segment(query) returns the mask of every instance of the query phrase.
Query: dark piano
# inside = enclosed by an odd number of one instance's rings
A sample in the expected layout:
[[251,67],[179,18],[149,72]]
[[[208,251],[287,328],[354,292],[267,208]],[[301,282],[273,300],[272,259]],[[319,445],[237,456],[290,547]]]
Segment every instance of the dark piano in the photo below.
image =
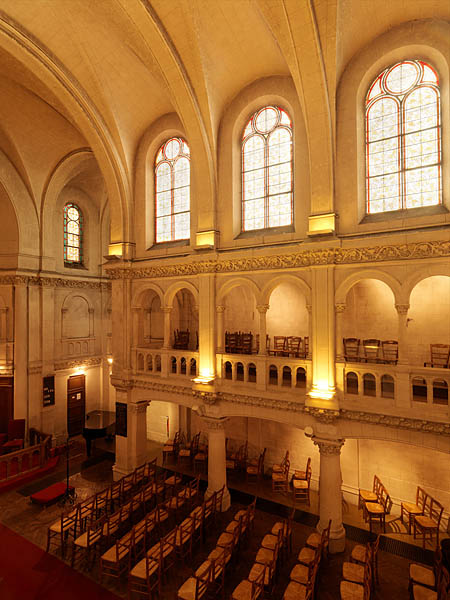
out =
[[96,439],[115,435],[115,421],[116,417],[115,412],[97,410],[91,412],[86,415],[85,424],[83,430],[83,436],[86,441],[87,451],[87,455],[91,456],[91,442]]

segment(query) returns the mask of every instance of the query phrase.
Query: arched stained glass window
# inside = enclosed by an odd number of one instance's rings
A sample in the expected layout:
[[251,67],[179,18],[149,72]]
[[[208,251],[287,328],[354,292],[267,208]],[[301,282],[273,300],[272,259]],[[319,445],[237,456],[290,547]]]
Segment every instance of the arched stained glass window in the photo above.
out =
[[293,194],[292,123],[287,113],[281,108],[274,106],[268,106],[259,110],[251,117],[244,130],[242,141],[242,230],[247,231],[289,225],[293,223]]
[[156,243],[187,239],[190,239],[190,154],[189,147],[183,139],[175,137],[165,142],[158,151],[155,162],[155,188],[156,206],[155,213]]
[[82,265],[83,259],[83,218],[82,213],[78,206],[72,203],[67,203],[64,208],[64,263],[69,266],[73,266]]
[[367,214],[435,205],[440,204],[442,200],[440,101],[439,80],[436,72],[431,66],[419,60],[405,60],[385,69],[373,82],[366,96],[366,181]]

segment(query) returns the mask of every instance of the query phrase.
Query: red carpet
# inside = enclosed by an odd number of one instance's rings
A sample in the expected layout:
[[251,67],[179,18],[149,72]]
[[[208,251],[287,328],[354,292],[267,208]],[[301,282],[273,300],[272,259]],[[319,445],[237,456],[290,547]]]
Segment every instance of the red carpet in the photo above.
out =
[[0,600],[118,600],[118,596],[110,592],[71,568],[51,554],[48,554],[38,547],[20,536],[8,528],[0,524]]

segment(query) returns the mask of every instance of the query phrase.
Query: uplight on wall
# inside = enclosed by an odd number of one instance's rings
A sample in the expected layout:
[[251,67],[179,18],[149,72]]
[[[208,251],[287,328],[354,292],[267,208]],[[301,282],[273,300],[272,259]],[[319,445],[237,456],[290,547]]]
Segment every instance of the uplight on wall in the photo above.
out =
[[82,367],[77,367],[73,373],[73,376],[80,375],[85,375],[85,373],[84,366],[80,366]]
[[112,365],[113,361],[113,358],[111,357],[110,356],[107,360],[110,365]]

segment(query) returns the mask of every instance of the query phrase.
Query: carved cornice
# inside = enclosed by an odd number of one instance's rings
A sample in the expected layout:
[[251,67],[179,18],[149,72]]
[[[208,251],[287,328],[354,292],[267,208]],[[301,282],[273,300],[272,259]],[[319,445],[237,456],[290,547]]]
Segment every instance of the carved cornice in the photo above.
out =
[[87,367],[100,365],[102,361],[102,356],[94,356],[96,357],[91,357],[72,359],[64,360],[55,362],[54,369],[57,370],[63,370],[78,367],[80,366]]
[[60,278],[43,277],[31,275],[5,275],[0,277],[0,285],[24,285],[46,287],[81,289],[92,289],[110,291],[111,289],[111,281],[92,281]]
[[309,414],[315,418],[320,422],[330,424],[334,422],[339,418],[340,414],[339,410],[333,410],[315,407],[305,406],[304,412]]
[[228,421],[228,417],[223,417],[215,418],[216,417],[203,416],[202,414],[201,418],[207,430],[216,431],[224,430],[226,425]]
[[369,413],[361,411],[352,411],[341,409],[340,414],[341,418],[367,423],[422,432],[450,436],[450,423],[439,422],[424,420],[401,417],[376,413]]
[[192,390],[192,394],[195,399],[207,405],[213,405],[217,403],[219,399],[218,394],[214,392],[210,392],[197,390]]
[[151,402],[145,401],[139,401],[141,402],[134,403],[130,403],[128,404],[128,408],[129,412],[135,414],[140,415],[138,414],[146,413],[147,408],[150,403]]
[[124,279],[157,278],[196,275],[203,273],[225,273],[264,270],[275,270],[307,267],[317,265],[332,265],[380,262],[400,260],[450,257],[450,241],[430,241],[423,242],[356,248],[331,248],[305,251],[282,255],[274,255],[223,260],[209,260],[167,265],[158,265],[141,268],[132,269],[120,267],[116,268],[108,268],[108,274],[111,279]]
[[320,454],[325,455],[340,455],[342,446],[344,445],[345,441],[344,439],[340,439],[332,440],[313,437],[312,439],[313,443],[319,447]]

